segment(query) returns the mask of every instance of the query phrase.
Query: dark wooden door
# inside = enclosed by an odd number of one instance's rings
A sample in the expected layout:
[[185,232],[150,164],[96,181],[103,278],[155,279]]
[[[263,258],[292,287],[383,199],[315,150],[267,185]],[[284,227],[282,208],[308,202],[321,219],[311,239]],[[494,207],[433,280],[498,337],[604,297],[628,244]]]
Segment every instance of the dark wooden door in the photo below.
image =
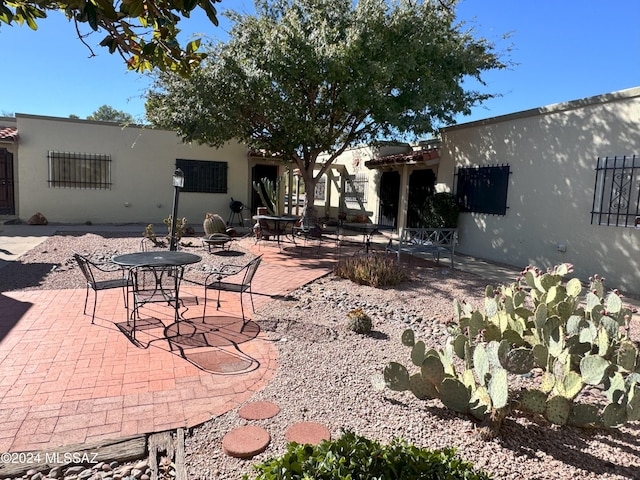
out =
[[14,181],[13,168],[13,154],[6,149],[0,147],[0,215],[15,215]]
[[385,225],[397,227],[397,221],[399,201],[400,191],[400,175],[398,171],[386,171],[381,174],[380,189],[380,198],[379,196],[380,208],[379,223]]

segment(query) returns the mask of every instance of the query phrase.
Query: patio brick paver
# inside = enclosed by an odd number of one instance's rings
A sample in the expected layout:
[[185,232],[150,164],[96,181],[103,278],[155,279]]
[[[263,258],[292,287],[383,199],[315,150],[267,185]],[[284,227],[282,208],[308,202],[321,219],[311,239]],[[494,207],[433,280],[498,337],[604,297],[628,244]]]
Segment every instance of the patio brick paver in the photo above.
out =
[[[134,346],[114,324],[127,320],[120,291],[99,292],[96,320],[92,326],[90,316],[83,315],[84,290],[34,290],[1,293],[0,298],[0,444],[0,452],[45,450],[67,445],[117,438],[186,426],[191,427],[239,406],[267,384],[276,372],[278,355],[275,345],[258,334],[247,337],[240,347],[257,365],[255,369],[234,374],[219,375],[201,370],[170,349],[166,341],[155,341],[146,349]],[[284,249],[259,244],[251,247],[264,256],[253,283],[255,308],[329,272],[333,262],[311,256],[299,257]],[[238,294],[223,294],[221,310],[216,311],[212,301],[207,310],[207,322],[222,318],[239,317]],[[223,355],[224,347],[201,354],[213,364],[223,365],[230,360]],[[184,284],[183,293],[201,297],[203,288]],[[186,318],[202,317],[202,306],[190,305]]]

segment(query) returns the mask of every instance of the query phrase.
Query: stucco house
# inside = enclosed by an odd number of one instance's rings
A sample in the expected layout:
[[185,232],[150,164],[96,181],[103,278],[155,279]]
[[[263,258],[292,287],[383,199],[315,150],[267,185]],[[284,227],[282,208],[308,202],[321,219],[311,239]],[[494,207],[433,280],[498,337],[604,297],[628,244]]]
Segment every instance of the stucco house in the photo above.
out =
[[[566,262],[574,264],[576,275],[585,280],[594,273],[606,277],[608,286],[640,295],[640,103],[640,87],[444,128],[440,133],[440,141],[417,145],[397,145],[394,150],[365,147],[348,151],[340,158],[335,169],[360,186],[361,204],[374,222],[395,226],[399,230],[406,226],[415,226],[415,209],[427,192],[448,191],[454,193],[463,209],[459,217],[459,242],[457,252],[522,268],[530,264],[543,268]],[[340,198],[335,191],[331,199]]]
[[[520,267],[533,264],[543,268],[562,262],[574,263],[576,274],[584,279],[595,272],[608,278],[607,283],[624,291],[640,294],[640,185],[640,87],[449,127],[440,130],[440,140],[414,145],[392,143],[348,149],[328,171],[314,192],[318,212],[330,217],[366,215],[372,222],[393,226],[398,231],[407,226],[417,226],[420,202],[435,191],[454,192],[463,208],[459,220],[459,243],[456,252]],[[15,118],[0,118],[0,218],[24,218],[41,211],[51,222],[84,223],[160,222],[171,213],[172,194],[171,177],[176,166],[184,170],[187,182],[180,196],[179,217],[186,217],[191,224],[200,224],[206,212],[228,213],[231,197],[246,204],[245,218],[249,219],[260,202],[251,182],[280,175],[287,177],[291,193],[297,192],[299,183],[294,170],[285,169],[277,160],[248,151],[243,144],[230,143],[219,149],[184,143],[174,132],[108,123],[17,114]],[[302,213],[291,204],[289,213]]]
[[14,117],[0,118],[0,220],[19,217],[23,222],[39,211],[52,223],[160,223],[171,214],[173,198],[172,175],[177,167],[185,174],[185,186],[180,195],[178,216],[187,218],[191,225],[201,224],[207,212],[219,213],[227,220],[231,198],[248,206],[243,215],[249,218],[254,194],[251,180],[278,174],[279,165],[274,160],[250,155],[245,145],[231,142],[218,149],[200,145],[183,143],[175,132],[134,125],[124,127],[114,123],[18,114]]

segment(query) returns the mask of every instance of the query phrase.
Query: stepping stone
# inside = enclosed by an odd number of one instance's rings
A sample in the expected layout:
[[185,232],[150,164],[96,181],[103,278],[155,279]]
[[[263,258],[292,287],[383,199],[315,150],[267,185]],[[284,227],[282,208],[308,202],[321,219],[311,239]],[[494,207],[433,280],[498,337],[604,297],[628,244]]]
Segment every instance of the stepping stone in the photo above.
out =
[[289,427],[285,433],[285,439],[289,442],[295,442],[301,444],[310,444],[315,445],[320,443],[324,440],[330,440],[330,432],[324,425],[314,422],[299,422]]
[[231,431],[224,436],[222,442],[222,446],[224,453],[232,457],[247,459],[263,452],[267,447],[270,441],[270,435],[266,430],[260,427],[250,425],[237,428]]
[[240,408],[238,413],[241,418],[248,420],[259,420],[271,418],[277,415],[280,411],[280,407],[272,402],[262,401],[249,403]]

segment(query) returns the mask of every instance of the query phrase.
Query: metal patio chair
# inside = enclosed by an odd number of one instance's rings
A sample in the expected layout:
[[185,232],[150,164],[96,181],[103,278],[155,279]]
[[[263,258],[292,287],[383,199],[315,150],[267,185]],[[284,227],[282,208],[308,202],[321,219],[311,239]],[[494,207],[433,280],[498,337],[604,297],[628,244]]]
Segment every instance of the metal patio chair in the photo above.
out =
[[218,290],[217,305],[217,309],[220,309],[220,293],[223,291],[240,293],[240,298],[243,322],[245,319],[243,300],[243,293],[248,292],[250,297],[253,311],[255,312],[252,295],[251,284],[263,256],[258,256],[244,266],[233,265],[229,264],[223,265],[215,271],[208,275],[205,280],[205,289],[203,313],[203,322],[206,316],[207,296],[207,290]]
[[[86,311],[88,302],[89,290],[93,290],[94,294],[94,299],[92,315],[92,324],[94,323],[97,303],[97,293],[100,291],[117,288],[122,288],[125,307],[128,309],[127,294],[128,280],[123,274],[122,270],[113,264],[94,262],[87,257],[74,251],[73,256],[80,268],[86,280],[86,291],[84,308],[83,313],[87,315]],[[109,274],[114,274],[118,274],[118,278],[102,278],[114,276]]]

